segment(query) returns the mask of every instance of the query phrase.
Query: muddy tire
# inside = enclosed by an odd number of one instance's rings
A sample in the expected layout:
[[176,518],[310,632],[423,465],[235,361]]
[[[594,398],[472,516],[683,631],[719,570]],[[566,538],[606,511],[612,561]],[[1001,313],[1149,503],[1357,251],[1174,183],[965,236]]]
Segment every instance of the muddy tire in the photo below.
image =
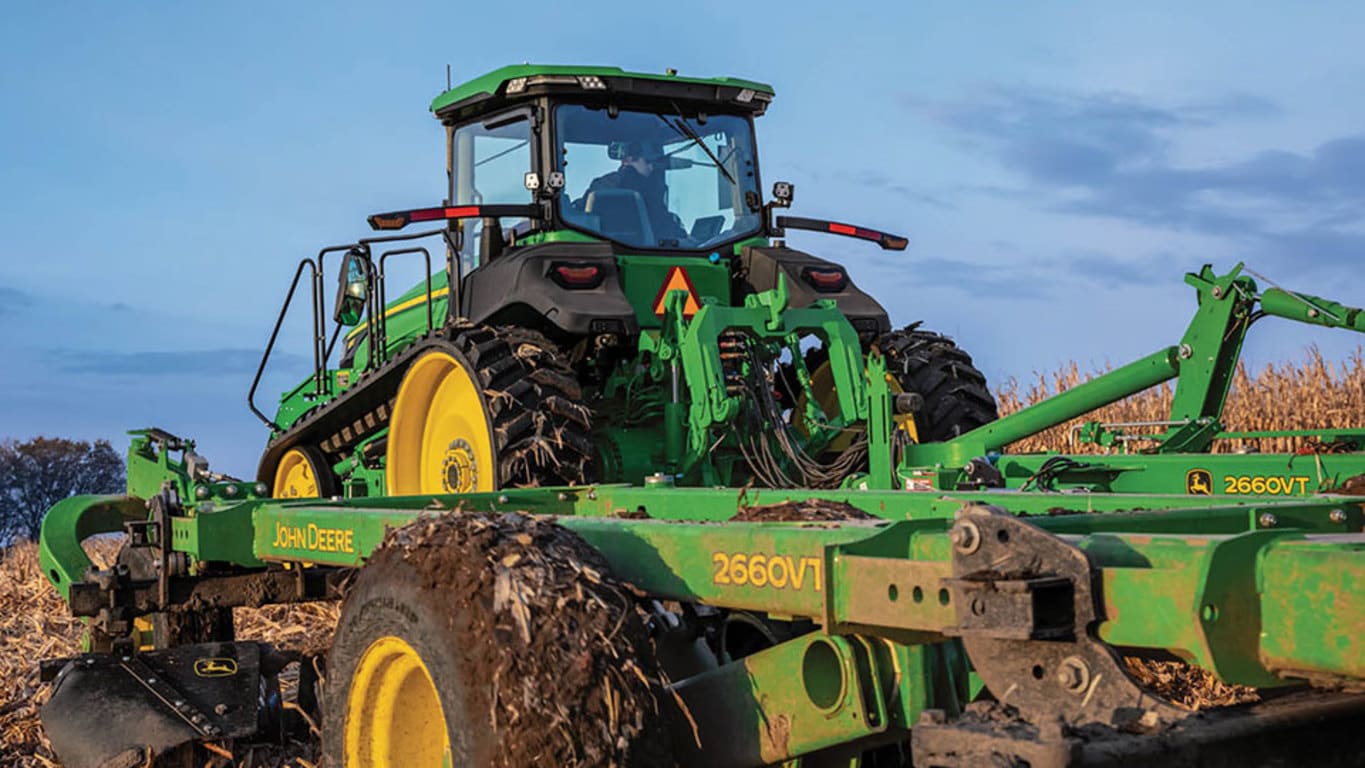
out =
[[974,365],[970,356],[946,336],[919,328],[919,322],[884,335],[874,345],[885,355],[888,373],[895,377],[903,391],[917,393],[923,398],[923,405],[914,418],[920,442],[940,442],[949,440],[998,418],[997,405],[984,376]]
[[330,766],[524,766],[667,765],[668,741],[658,707],[648,641],[631,596],[612,582],[599,554],[567,529],[528,516],[463,514],[422,520],[391,533],[361,571],[347,596],[329,658],[322,727],[324,763]]

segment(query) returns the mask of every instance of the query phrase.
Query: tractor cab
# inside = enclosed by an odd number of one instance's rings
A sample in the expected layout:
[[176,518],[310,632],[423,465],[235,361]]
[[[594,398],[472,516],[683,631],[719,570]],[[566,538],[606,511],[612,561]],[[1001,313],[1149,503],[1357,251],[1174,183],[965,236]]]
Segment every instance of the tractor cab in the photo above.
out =
[[523,66],[507,67],[440,95],[432,110],[446,125],[449,175],[448,206],[530,205],[538,209],[529,217],[464,219],[460,224],[462,260],[467,269],[489,262],[512,245],[556,241],[605,241],[621,252],[710,252],[766,233],[752,118],[762,113],[773,94],[769,86],[745,81],[627,73],[618,69]]

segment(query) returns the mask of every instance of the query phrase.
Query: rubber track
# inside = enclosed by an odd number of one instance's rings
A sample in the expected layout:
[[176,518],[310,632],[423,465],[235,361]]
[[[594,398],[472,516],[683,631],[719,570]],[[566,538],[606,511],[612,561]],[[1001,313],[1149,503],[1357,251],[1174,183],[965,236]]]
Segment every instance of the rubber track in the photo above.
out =
[[924,401],[916,420],[920,441],[925,442],[947,441],[998,418],[997,405],[984,376],[974,365],[970,356],[946,336],[919,328],[920,323],[914,323],[902,329],[885,334],[875,344],[885,357],[888,372],[895,376],[903,390],[920,394]]
[[266,447],[258,468],[258,481],[272,482],[276,462],[292,446],[307,442],[319,446],[333,462],[349,456],[354,446],[388,424],[397,390],[408,367],[421,355],[438,347],[453,350],[470,362],[483,389],[494,425],[494,440],[504,486],[522,486],[584,484],[592,480],[591,416],[581,402],[581,392],[568,366],[560,360],[556,347],[540,334],[514,327],[492,327],[463,323],[444,328],[418,340],[333,401],[304,416]]
[[516,327],[493,327],[471,324],[452,327],[448,343],[469,362],[487,403],[502,487],[533,487],[543,485],[581,485],[590,481],[592,460],[591,419],[588,409],[578,402],[582,395],[568,368],[560,359],[554,345],[541,335]]

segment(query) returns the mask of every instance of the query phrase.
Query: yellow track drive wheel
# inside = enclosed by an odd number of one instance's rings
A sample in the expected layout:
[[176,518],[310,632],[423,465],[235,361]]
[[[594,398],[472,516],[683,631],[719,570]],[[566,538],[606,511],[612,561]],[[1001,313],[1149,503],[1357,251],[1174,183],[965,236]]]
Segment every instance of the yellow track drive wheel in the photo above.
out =
[[391,495],[462,493],[493,490],[499,486],[493,444],[491,419],[482,390],[468,364],[447,351],[435,350],[422,355],[407,372],[399,389],[391,421],[386,476],[387,487]]
[[310,446],[296,446],[288,450],[281,458],[276,468],[272,489],[272,497],[277,499],[300,498],[318,498],[336,495],[336,484],[330,468],[321,452]]
[[398,389],[390,422],[386,459],[387,494],[397,496],[484,492],[511,486],[570,485],[588,483],[592,450],[590,417],[569,367],[561,362],[549,340],[531,331],[470,325],[453,328],[447,338],[435,342],[410,365]]

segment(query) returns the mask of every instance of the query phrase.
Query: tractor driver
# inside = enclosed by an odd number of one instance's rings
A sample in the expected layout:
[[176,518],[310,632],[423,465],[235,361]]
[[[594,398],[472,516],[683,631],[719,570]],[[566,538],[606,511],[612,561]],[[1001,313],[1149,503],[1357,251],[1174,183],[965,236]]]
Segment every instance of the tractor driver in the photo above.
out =
[[634,191],[640,195],[655,238],[661,240],[681,240],[688,236],[679,218],[667,208],[667,188],[664,178],[664,172],[668,159],[658,150],[638,141],[615,143],[609,153],[620,156],[621,164],[617,170],[605,174],[593,180],[585,193],[585,198],[592,193],[604,189],[622,189]]

